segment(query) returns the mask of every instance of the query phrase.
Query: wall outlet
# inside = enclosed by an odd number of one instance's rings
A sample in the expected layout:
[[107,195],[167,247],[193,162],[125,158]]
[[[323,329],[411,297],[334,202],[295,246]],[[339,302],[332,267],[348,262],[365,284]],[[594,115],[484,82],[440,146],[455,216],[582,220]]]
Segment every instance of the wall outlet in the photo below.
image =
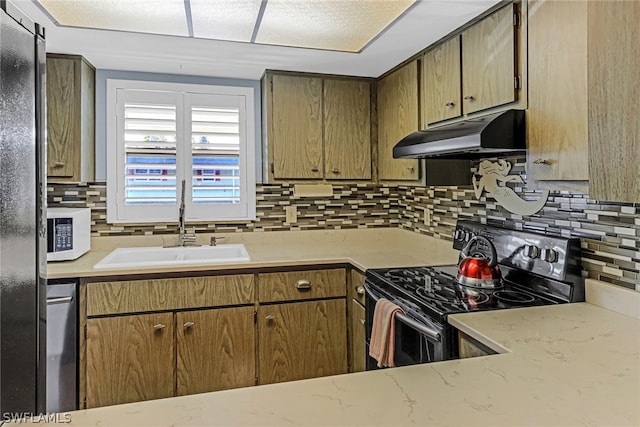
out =
[[286,222],[292,224],[297,223],[297,214],[298,216],[297,210],[297,206],[293,205],[294,206],[286,206],[285,208],[286,218]]
[[431,213],[430,209],[426,209],[424,210],[423,219],[424,225],[430,225],[431,221]]

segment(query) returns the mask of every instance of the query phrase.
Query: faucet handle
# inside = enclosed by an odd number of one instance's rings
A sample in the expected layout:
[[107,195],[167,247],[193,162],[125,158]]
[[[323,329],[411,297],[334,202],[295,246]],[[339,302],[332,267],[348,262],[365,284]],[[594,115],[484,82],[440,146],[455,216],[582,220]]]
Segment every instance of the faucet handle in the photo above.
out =
[[216,246],[218,241],[227,239],[225,238],[227,237],[221,237],[211,236],[210,241],[210,245],[212,246]]

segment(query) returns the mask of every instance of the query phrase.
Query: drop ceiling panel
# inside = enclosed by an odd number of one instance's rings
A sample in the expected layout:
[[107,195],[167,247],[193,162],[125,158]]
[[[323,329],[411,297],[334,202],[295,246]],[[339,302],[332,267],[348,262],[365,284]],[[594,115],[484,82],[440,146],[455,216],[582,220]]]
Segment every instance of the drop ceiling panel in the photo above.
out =
[[260,10],[261,0],[229,0],[225,1],[215,0],[190,0],[194,37],[234,41],[250,42]]
[[78,27],[125,31],[161,34],[177,36],[189,36],[185,9],[184,0],[102,0],[88,1],[66,0],[37,0],[60,25]]
[[334,0],[268,0],[256,39],[257,43],[354,52],[358,52],[414,3],[414,0],[354,0],[338,2]]

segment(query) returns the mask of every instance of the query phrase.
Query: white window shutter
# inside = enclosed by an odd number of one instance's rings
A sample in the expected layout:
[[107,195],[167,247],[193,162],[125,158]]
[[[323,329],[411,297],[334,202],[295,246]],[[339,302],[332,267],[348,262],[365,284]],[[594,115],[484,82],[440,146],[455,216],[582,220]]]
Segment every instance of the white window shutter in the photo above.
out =
[[[116,129],[107,129],[108,137],[115,134],[114,146],[108,149],[107,215],[109,222],[171,222],[177,220],[180,183],[182,179],[186,180],[185,202],[186,206],[186,219],[192,221],[205,221],[251,219],[255,218],[255,137],[253,115],[253,95],[250,89],[209,86],[197,86],[198,91],[192,91],[193,85],[157,84],[165,90],[152,90],[154,85],[149,82],[108,81],[108,88],[115,92],[117,117],[113,125]],[[109,111],[114,112],[114,108],[108,104]]]

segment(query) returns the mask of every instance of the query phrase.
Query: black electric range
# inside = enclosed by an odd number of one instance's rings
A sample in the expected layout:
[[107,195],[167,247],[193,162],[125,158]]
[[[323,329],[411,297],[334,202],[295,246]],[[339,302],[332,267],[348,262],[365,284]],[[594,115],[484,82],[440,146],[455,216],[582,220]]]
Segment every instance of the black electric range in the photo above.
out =
[[[495,247],[502,278],[499,286],[494,289],[477,288],[461,285],[456,279],[457,265],[373,269],[367,270],[365,276],[367,323],[367,345],[370,337],[375,302],[381,298],[386,298],[401,307],[405,313],[398,317],[395,329],[400,336],[396,353],[402,364],[422,363],[456,357],[455,333],[447,322],[447,316],[452,314],[485,310],[507,309],[584,301],[584,283],[580,273],[580,240],[500,228],[468,221],[458,221],[454,234],[453,248],[461,250],[473,236],[479,235],[487,237]],[[482,243],[478,243],[476,250],[483,254]],[[411,340],[419,341],[418,348],[412,345]],[[367,367],[373,369],[371,362]]]

